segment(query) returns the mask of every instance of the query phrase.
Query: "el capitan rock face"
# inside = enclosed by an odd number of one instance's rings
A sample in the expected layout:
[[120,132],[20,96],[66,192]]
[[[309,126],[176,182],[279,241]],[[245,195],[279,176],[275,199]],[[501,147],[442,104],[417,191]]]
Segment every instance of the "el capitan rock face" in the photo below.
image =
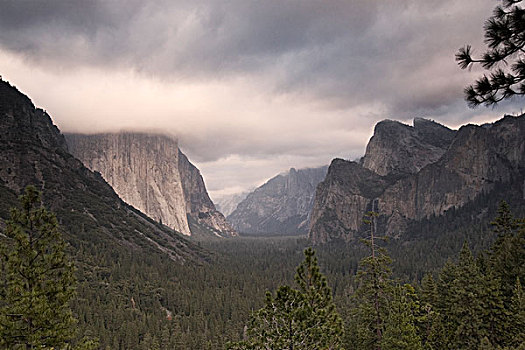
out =
[[[123,202],[109,185],[100,175],[89,170],[77,159],[70,154],[64,138],[47,113],[41,109],[35,108],[30,99],[6,82],[0,80],[0,193],[3,205],[8,201],[8,206],[18,205],[16,198],[27,185],[32,185],[42,192],[43,202],[51,210],[55,212],[68,241],[85,242],[89,246],[96,246],[101,249],[112,249],[118,247],[124,247],[142,254],[159,254],[177,261],[202,260],[202,250],[173,231],[159,224]],[[0,227],[8,216],[7,210],[0,213]]]
[[285,174],[281,174],[271,179],[263,185],[257,188],[238,204],[236,209],[227,218],[239,232],[251,234],[306,234],[308,230],[309,217],[317,184],[323,179],[327,170],[327,166],[317,168],[291,169]]
[[226,221],[223,215],[216,210],[207,193],[200,171],[188,161],[187,157],[180,151],[176,140],[163,135],[135,133],[108,133],[91,135],[77,134],[65,134],[70,151],[89,168],[100,173],[123,199],[152,218],[186,235],[192,234],[188,216],[201,225],[208,226],[215,235],[226,236],[233,236],[237,234]]
[[[507,116],[494,123],[481,126],[467,125],[452,133],[454,137],[449,141],[451,132],[432,126],[434,131],[407,141],[413,131],[390,132],[391,139],[380,143],[382,147],[372,146],[367,147],[367,154],[359,164],[342,160],[333,160],[325,180],[318,186],[312,215],[309,236],[314,243],[321,243],[340,238],[350,240],[363,229],[362,222],[364,214],[372,208],[380,213],[382,228],[386,233],[394,236],[404,233],[409,222],[422,220],[430,217],[443,215],[447,210],[461,208],[482,194],[490,193],[497,184],[523,183],[525,175],[525,116],[515,117]],[[381,125],[376,131],[381,135],[378,139],[375,134],[370,142],[386,137]],[[386,124],[399,123],[387,120]],[[396,129],[404,127],[395,124]],[[387,145],[393,144],[392,150]]]
[[214,230],[213,234],[224,236],[237,236],[237,232],[233,228],[226,220],[223,214],[217,211],[206,190],[204,182],[199,170],[193,165],[183,153],[179,149],[178,167],[181,175],[182,187],[186,201],[186,210],[189,216],[195,220],[198,224],[206,226]]

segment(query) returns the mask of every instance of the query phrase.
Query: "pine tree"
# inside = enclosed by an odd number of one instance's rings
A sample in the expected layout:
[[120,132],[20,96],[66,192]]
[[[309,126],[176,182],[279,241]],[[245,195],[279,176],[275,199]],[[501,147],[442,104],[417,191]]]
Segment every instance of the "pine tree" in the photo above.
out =
[[474,64],[479,64],[484,68],[492,72],[489,76],[485,75],[477,80],[475,84],[468,86],[465,90],[465,98],[471,108],[482,104],[489,106],[495,105],[501,101],[512,97],[525,95],[525,9],[521,7],[522,0],[503,0],[503,5],[495,7],[494,14],[485,23],[485,41],[488,45],[487,51],[479,58],[472,58],[472,50],[470,44],[460,49],[456,56],[459,66],[463,69],[469,68]]
[[452,326],[450,330],[453,337],[453,347],[461,349],[475,349],[480,343],[484,336],[489,335],[485,333],[483,321],[482,284],[482,277],[477,266],[474,258],[467,244],[465,243],[460,253],[456,271],[456,277],[451,286],[452,293],[450,307],[448,311],[449,321]]
[[491,224],[493,232],[497,236],[489,252],[489,269],[493,274],[501,279],[501,286],[505,304],[508,307],[516,279],[516,278],[525,279],[525,267],[523,262],[525,261],[525,228],[521,222],[515,219],[511,212],[509,205],[502,200],[498,209],[498,215]]
[[389,307],[389,314],[386,320],[383,337],[381,343],[382,350],[423,350],[421,340],[416,325],[416,316],[419,312],[419,302],[415,293],[415,289],[409,284],[402,285],[397,285],[393,290],[392,300]]
[[294,289],[288,286],[280,286],[274,295],[267,291],[265,306],[253,314],[247,329],[248,340],[236,343],[229,344],[229,349],[292,349],[297,350],[320,349],[328,349],[332,350],[341,349],[341,339],[343,331],[342,321],[335,308],[330,289],[325,278],[320,272],[313,249],[309,248],[304,251],[305,259],[299,266],[295,278],[300,289]]
[[481,272],[466,242],[460,253],[457,265],[448,262],[441,271],[438,284],[439,299],[436,305],[437,310],[442,316],[442,322],[446,337],[444,340],[445,348],[464,349],[477,349],[484,337],[489,337],[491,325],[486,322],[493,316],[492,310],[485,310],[486,306],[498,302],[490,300],[485,277]]
[[481,342],[477,350],[493,350],[494,348],[494,347],[488,338],[489,337],[484,337]]
[[507,344],[515,347],[519,347],[521,345],[525,345],[525,294],[523,291],[519,277],[516,282],[509,310],[510,318],[509,331],[508,335]]
[[304,298],[298,291],[288,286],[280,286],[275,294],[275,298],[269,291],[266,295],[265,306],[256,312],[253,316],[248,327],[249,341],[242,346],[241,349],[245,348],[250,349],[290,349],[299,348],[300,341],[306,336],[301,328],[303,317],[302,311],[304,306]]
[[74,293],[75,279],[73,275],[74,269],[65,252],[65,243],[59,231],[56,217],[41,206],[40,193],[33,187],[26,187],[24,195],[20,197],[21,209],[12,209],[11,216],[4,231],[5,239],[1,239],[1,266],[3,279],[0,286],[0,346],[11,349],[25,348],[30,349],[45,347],[61,348],[73,337],[75,330],[75,322],[68,304]]
[[312,345],[322,346],[331,349],[335,349],[339,348],[343,331],[343,324],[334,304],[331,289],[328,285],[326,277],[320,271],[314,249],[308,248],[304,251],[305,259],[298,267],[296,271],[295,280],[305,300],[304,310],[305,314],[305,318],[303,321],[303,327],[310,330],[308,336],[311,340]]
[[505,341],[508,323],[508,316],[505,310],[504,301],[501,288],[501,282],[499,277],[493,274],[493,273],[490,269],[486,274],[482,276],[481,285],[480,298],[482,306],[482,316],[484,328],[486,329],[488,339],[490,343],[495,345],[497,344],[501,345]]
[[445,339],[442,319],[443,319],[442,315],[437,311],[437,307],[439,299],[438,287],[431,274],[426,274],[421,281],[420,296],[420,304],[419,315],[417,322],[419,330],[418,334],[420,335],[424,349],[435,350],[444,348]]
[[380,350],[381,346],[385,323],[389,311],[388,307],[393,285],[390,266],[391,260],[384,249],[377,245],[377,241],[375,219],[378,213],[370,212],[365,223],[369,225],[370,229],[370,238],[362,241],[370,248],[370,255],[362,259],[360,263],[360,267],[356,277],[358,285],[354,298],[355,307],[353,311],[353,326],[349,331],[353,333],[350,336],[353,346],[362,349]]

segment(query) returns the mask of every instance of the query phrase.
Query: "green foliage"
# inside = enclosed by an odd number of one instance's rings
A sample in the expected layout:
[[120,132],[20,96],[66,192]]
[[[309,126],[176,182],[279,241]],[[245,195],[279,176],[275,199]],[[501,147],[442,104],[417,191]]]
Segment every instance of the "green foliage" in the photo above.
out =
[[397,285],[393,290],[391,304],[390,302],[388,316],[385,323],[384,333],[381,342],[381,349],[386,350],[399,350],[403,349],[410,350],[418,350],[423,349],[420,337],[418,333],[416,315],[419,314],[420,304],[414,288],[408,284],[402,285]]
[[375,230],[375,223],[376,213],[370,212],[365,223],[370,226],[370,234],[369,239],[364,239],[363,242],[370,250],[370,255],[362,259],[360,263],[360,267],[356,277],[358,285],[357,289],[354,295],[354,307],[352,313],[353,322],[348,327],[352,333],[350,337],[352,346],[361,349],[378,349],[381,345],[386,321],[389,315],[389,303],[392,295],[393,285],[392,274],[390,266],[391,262],[391,258],[387,255],[386,250],[378,245]]
[[471,108],[482,104],[489,106],[495,105],[501,101],[512,97],[525,95],[525,10],[521,6],[522,0],[504,0],[502,5],[495,8],[493,15],[485,22],[485,38],[488,48],[479,59],[472,58],[472,47],[468,45],[460,49],[456,55],[456,60],[462,69],[468,68],[475,64],[480,64],[484,68],[491,71],[489,76],[485,75],[477,80],[475,84],[468,86],[465,90],[465,98]]
[[417,320],[418,332],[421,338],[423,347],[430,350],[442,348],[445,342],[444,337],[445,332],[443,328],[443,317],[437,310],[436,306],[439,300],[438,287],[431,274],[426,274],[422,279],[419,292],[420,302],[420,306]]
[[20,197],[21,209],[13,209],[4,232],[6,238],[1,240],[1,261],[2,278],[0,286],[0,346],[11,349],[22,348],[63,347],[74,336],[76,320],[73,318],[69,303],[74,293],[75,280],[73,274],[74,269],[65,252],[65,243],[60,234],[55,216],[40,205],[40,193],[33,187],[27,187],[24,195]]
[[458,263],[453,271],[453,279],[441,286],[440,290],[449,289],[447,297],[442,300],[444,307],[440,311],[445,317],[446,327],[449,338],[448,342],[450,346],[465,349],[477,347],[480,343],[481,339],[487,334],[483,321],[483,303],[482,276],[471,252],[466,243],[460,253]]
[[299,287],[298,291],[288,286],[280,286],[274,296],[267,291],[265,306],[253,314],[247,330],[248,340],[230,345],[230,349],[341,349],[341,338],[343,331],[342,321],[336,310],[332,298],[331,291],[327,284],[326,279],[320,272],[314,251],[310,247],[304,251],[305,259],[298,267],[295,279]]
[[304,305],[303,315],[304,319],[303,324],[309,331],[310,344],[319,348],[323,348],[336,349],[340,347],[341,338],[343,331],[343,324],[334,304],[331,289],[328,285],[326,277],[320,271],[317,258],[313,249],[309,248],[304,251],[305,259],[298,267],[295,276],[295,280],[299,287],[299,291],[304,297],[305,304]]
[[[436,290],[437,294],[429,278],[423,280],[421,294],[427,308],[435,311],[445,337],[442,342],[446,348],[469,349],[518,348],[523,342],[523,332],[524,322],[521,285],[519,281],[523,274],[524,246],[522,238],[523,228],[521,221],[514,219],[507,204],[502,202],[498,211],[498,215],[492,224],[495,240],[491,248],[475,260],[466,243],[461,251],[457,263],[448,262],[440,272]],[[433,348],[439,348],[438,343],[432,342]]]
[[355,279],[358,283],[351,312],[347,318],[348,342],[349,347],[363,349],[516,349],[524,344],[523,331],[524,327],[523,296],[520,281],[522,277],[524,257],[523,222],[514,218],[507,204],[502,201],[493,225],[494,244],[487,251],[480,253],[477,260],[465,242],[456,262],[449,260],[440,271],[437,283],[430,273],[424,276],[417,292],[408,284],[402,286],[392,278],[389,266],[390,260],[385,251],[374,243],[374,220],[369,220],[371,236],[366,242],[371,254],[361,260],[361,265]]
[[509,308],[510,322],[509,321],[508,337],[506,340],[509,345],[517,347],[521,344],[525,344],[525,295],[522,288],[519,277],[516,282],[511,301]]
[[525,244],[525,226],[522,221],[515,219],[508,204],[502,200],[498,209],[498,215],[492,223],[492,229],[493,233],[496,237],[495,241],[489,252],[489,262],[490,268],[501,280],[501,285],[505,300],[505,304],[508,305],[517,278],[525,279]]
[[[304,237],[247,237],[230,240],[199,242],[204,251],[210,251],[207,263],[200,264],[175,262],[147,247],[143,247],[147,254],[130,244],[114,244],[116,233],[130,238],[129,232],[136,230],[143,232],[144,228],[129,220],[108,224],[98,216],[97,222],[90,215],[81,215],[85,202],[92,200],[84,191],[77,195],[79,206],[55,207],[60,223],[67,228],[64,236],[68,241],[68,252],[74,257],[77,277],[77,296],[69,302],[78,321],[79,336],[72,341],[72,347],[81,342],[82,335],[100,338],[99,349],[139,349],[156,345],[161,349],[223,349],[227,341],[243,340],[244,328],[251,312],[265,307],[265,299],[256,296],[263,295],[265,290],[277,291],[280,285],[289,285],[296,289],[292,272],[304,258],[303,252],[308,242]],[[387,263],[392,291],[385,299],[385,329],[393,316],[389,311],[395,300],[394,286],[407,282],[415,285],[426,271],[435,273],[448,257],[456,255],[465,239],[476,254],[487,248],[498,236],[488,229],[489,218],[497,209],[492,204],[480,223],[472,227],[468,221],[456,220],[453,214],[429,219],[427,223],[416,228],[420,235],[408,235],[399,240],[379,241],[393,259]],[[316,255],[332,290],[334,303],[346,324],[345,348],[355,348],[354,338],[357,320],[353,317],[357,300],[355,293],[361,281],[352,277],[363,268],[358,262],[370,255],[370,247],[349,242],[333,242],[316,248]],[[443,298],[439,279],[431,281],[427,297],[423,293],[425,277],[418,292],[420,307],[413,311],[417,332],[425,349],[443,349],[447,326],[440,308]],[[477,258],[476,264],[484,277],[491,269],[491,249],[482,260]],[[98,210],[109,215],[115,206],[97,203]],[[522,214],[523,208],[518,200],[522,196],[510,200],[513,208]],[[521,231],[520,227],[511,231],[516,240],[508,246],[516,250],[516,243]],[[1,192],[3,201],[12,203],[14,196]],[[481,210],[478,205],[467,210],[474,216]],[[507,320],[505,334],[511,334],[511,321]],[[511,347],[509,340],[493,346]],[[505,304],[505,315],[509,314],[510,300]],[[512,297],[516,279],[513,279],[510,293]],[[486,197],[482,203],[493,202],[492,197]],[[504,188],[497,188],[499,193],[507,194]],[[481,317],[484,321],[488,319],[485,310]],[[456,269],[456,263],[451,261],[449,265]],[[483,276],[482,285],[488,283]],[[495,281],[500,277],[493,273]]]

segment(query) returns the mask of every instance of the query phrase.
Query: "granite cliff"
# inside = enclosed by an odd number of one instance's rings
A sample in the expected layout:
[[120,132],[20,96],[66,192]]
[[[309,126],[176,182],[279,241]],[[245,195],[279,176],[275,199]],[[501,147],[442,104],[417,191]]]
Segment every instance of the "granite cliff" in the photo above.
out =
[[0,80],[0,191],[2,203],[0,210],[0,227],[8,215],[7,208],[17,204],[16,198],[27,185],[35,185],[43,194],[44,204],[55,212],[69,242],[78,247],[82,245],[85,249],[126,253],[131,250],[136,254],[153,255],[160,254],[173,260],[182,261],[200,259],[202,250],[167,227],[160,225],[132,207],[124,203],[100,175],[89,170],[82,163],[69,153],[64,137],[53,123],[49,115],[44,111],[35,107],[29,98],[7,83]]
[[367,148],[367,153],[359,163],[337,159],[332,162],[325,180],[319,184],[311,217],[309,237],[315,243],[323,243],[335,238],[352,239],[364,229],[362,225],[363,215],[372,208],[380,213],[380,229],[388,235],[397,236],[405,233],[410,223],[442,215],[448,211],[461,208],[481,196],[491,193],[499,185],[516,187],[523,191],[522,195],[525,200],[525,116],[516,117],[507,116],[494,123],[481,126],[465,125],[455,132],[426,121],[416,120],[413,130],[396,122],[388,121],[379,123]]
[[154,219],[186,235],[206,232],[220,236],[233,236],[237,234],[216,209],[208,195],[200,172],[179,149],[177,141],[167,136],[161,135],[137,133],[107,133],[94,135],[74,134],[65,134],[70,152],[92,170],[99,172],[123,200],[132,205]]
[[287,173],[278,175],[256,189],[246,197],[227,218],[239,232],[251,234],[306,234],[308,230],[309,216],[313,203],[316,186],[325,177],[327,166],[316,168],[297,169],[291,168]]
[[413,127],[393,120],[387,120],[379,122],[375,127],[374,134],[368,143],[364,157],[360,161],[362,166],[380,175],[399,174],[415,174],[425,166],[435,162],[444,154],[454,137],[455,131],[433,121],[420,118],[414,118]]

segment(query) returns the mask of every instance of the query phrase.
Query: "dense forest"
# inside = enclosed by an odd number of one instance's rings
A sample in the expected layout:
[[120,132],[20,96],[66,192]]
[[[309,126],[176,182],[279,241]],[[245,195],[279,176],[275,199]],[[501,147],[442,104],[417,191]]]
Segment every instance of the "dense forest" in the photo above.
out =
[[[449,348],[470,349],[503,347],[516,349],[523,341],[524,305],[520,281],[524,280],[525,242],[525,227],[522,220],[513,219],[508,205],[502,203],[492,224],[484,222],[454,230],[453,235],[420,235],[411,240],[387,239],[370,242],[370,235],[361,242],[334,242],[316,247],[310,254],[311,266],[313,257],[324,282],[319,282],[330,305],[338,312],[334,320],[342,329],[335,332],[337,343],[331,348],[386,349],[445,349]],[[66,235],[69,242],[67,249],[76,267],[76,293],[70,304],[79,327],[73,345],[86,338],[97,340],[101,349],[202,349],[239,348],[258,348],[255,327],[264,323],[257,318],[270,303],[310,290],[297,288],[296,268],[304,265],[304,253],[309,244],[304,237],[250,237],[199,242],[203,251],[211,252],[202,263],[176,263],[158,254],[136,254],[124,247],[119,250],[101,249],[100,245],[90,245]],[[285,295],[278,293],[287,287]],[[311,308],[309,312],[315,314],[317,309]]]

